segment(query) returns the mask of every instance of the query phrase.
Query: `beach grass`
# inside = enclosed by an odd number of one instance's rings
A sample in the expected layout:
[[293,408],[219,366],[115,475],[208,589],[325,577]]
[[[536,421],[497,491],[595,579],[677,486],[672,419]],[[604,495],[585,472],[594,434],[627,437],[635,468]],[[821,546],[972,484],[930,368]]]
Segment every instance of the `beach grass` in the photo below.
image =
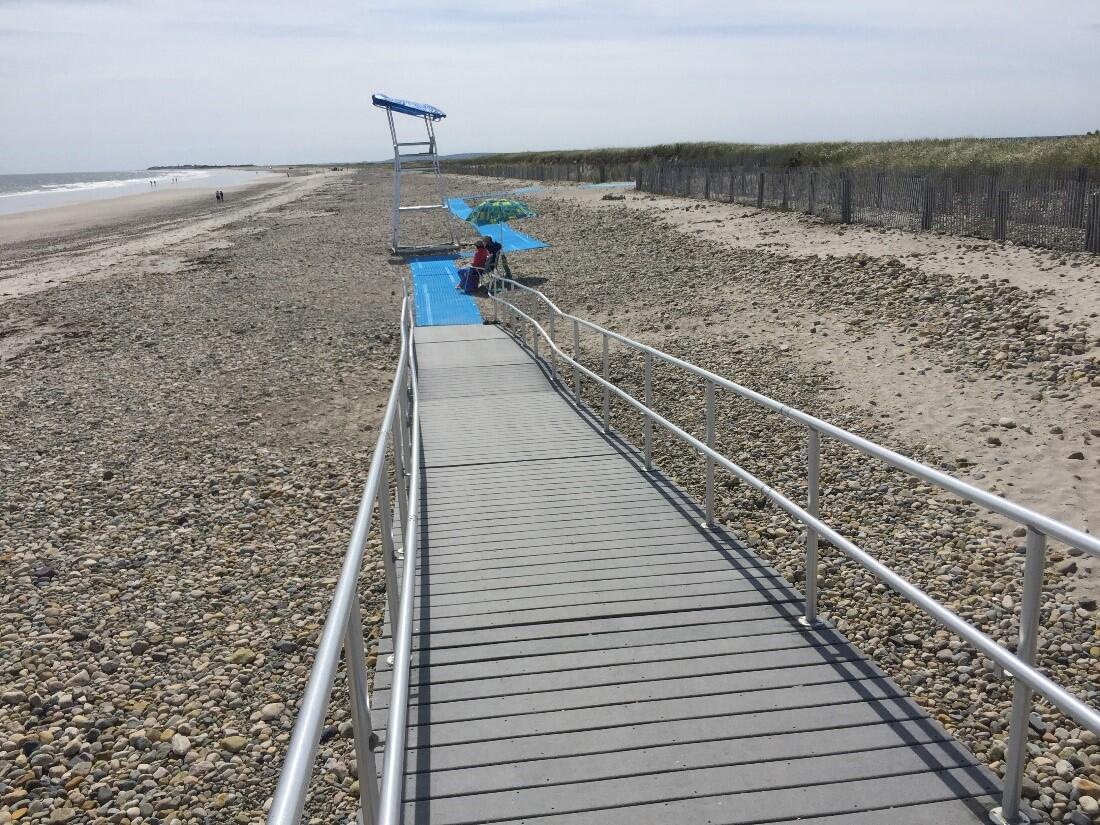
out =
[[908,140],[859,142],[854,141],[771,144],[707,142],[662,144],[650,146],[508,153],[481,157],[474,161],[480,164],[531,163],[621,163],[667,161],[692,162],[763,162],[774,166],[916,167],[942,167],[951,168],[1002,165],[1046,167],[1083,167],[1100,168],[1100,134],[1100,130],[1083,135],[1021,138],[932,138]]

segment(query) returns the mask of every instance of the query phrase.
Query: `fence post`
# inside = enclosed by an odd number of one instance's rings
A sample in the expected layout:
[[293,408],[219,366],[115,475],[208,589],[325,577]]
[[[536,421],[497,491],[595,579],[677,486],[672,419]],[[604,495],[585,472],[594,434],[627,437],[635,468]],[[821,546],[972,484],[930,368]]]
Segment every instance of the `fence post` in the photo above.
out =
[[1089,201],[1086,233],[1085,248],[1087,252],[1100,253],[1100,192],[1090,194]]
[[994,218],[994,223],[993,240],[1005,241],[1007,237],[1007,225],[1009,201],[1009,192],[1005,190],[1001,190],[997,192]]
[[932,226],[933,200],[933,184],[931,179],[926,176],[922,182],[922,197],[921,228],[924,230],[931,230]]
[[807,215],[815,215],[815,209],[816,185],[817,174],[816,171],[809,172],[808,187],[808,196]]
[[756,203],[757,208],[763,208],[764,202],[765,178],[765,172],[763,168],[761,168],[758,174],[757,198]]
[[787,210],[789,205],[788,203],[789,187],[789,169],[785,169],[783,175],[783,179],[782,202],[781,207],[783,210]]
[[704,185],[704,200],[710,200],[710,171],[709,167],[705,168]]
[[840,180],[841,212],[841,222],[845,224],[852,224],[851,190],[851,180],[848,174],[847,170],[842,170]]
[[601,163],[599,169],[599,183],[607,183],[607,169],[606,164]]
[[729,195],[728,202],[732,204],[735,202],[735,177],[732,165],[729,170]]
[[[1014,678],[1012,704],[1001,808],[991,811],[991,820],[1010,825],[1031,821],[1020,815],[1021,795],[1023,775],[1027,764],[1027,744],[1030,714],[1032,705],[1032,689]],[[1029,526],[1027,535],[1024,583],[1019,634],[1016,655],[1029,665],[1034,663],[1037,645],[1040,612],[1042,604],[1042,587],[1046,537]]]
[[1088,167],[1078,167],[1075,174],[1075,183],[1073,187],[1071,216],[1073,221],[1072,226],[1077,227],[1085,226],[1086,213],[1085,206],[1086,202],[1089,171]]

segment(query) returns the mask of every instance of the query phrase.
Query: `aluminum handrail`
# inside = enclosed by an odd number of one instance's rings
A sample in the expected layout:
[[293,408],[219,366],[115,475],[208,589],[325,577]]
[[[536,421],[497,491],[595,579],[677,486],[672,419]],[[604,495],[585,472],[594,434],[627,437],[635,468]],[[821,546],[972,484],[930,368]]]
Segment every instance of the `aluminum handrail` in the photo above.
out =
[[849,445],[860,451],[1016,522],[1036,529],[1046,535],[1100,558],[1100,539],[1063,523],[976,487],[911,459],[841,428],[740,385],[717,374],[579,317],[564,312],[540,291],[506,278],[498,278],[497,281],[535,295],[560,317],[570,320],[640,352],[646,353],[694,374],[785,417]]
[[[404,668],[407,698],[408,655],[416,541],[416,520],[419,479],[419,424],[415,358],[412,341],[414,310],[407,288],[401,306],[400,354],[390,394],[379,429],[379,434],[344,560],[298,712],[287,753],[267,817],[267,825],[296,825],[300,823],[342,650],[346,653],[354,734],[361,793],[360,822],[374,822],[380,793],[375,780],[376,770],[370,742],[371,732],[358,583],[375,505],[379,507],[388,588],[394,582],[392,536],[389,532],[389,489],[387,453],[388,443],[393,440],[395,478],[399,503],[410,500],[404,530],[406,568],[400,593],[401,636],[404,640]],[[405,703],[398,700],[396,684],[387,740],[404,742],[403,721],[396,737],[393,731]],[[407,491],[403,489],[406,448],[411,456],[412,470]],[[391,765],[391,748],[386,747],[386,766]],[[397,594],[389,592],[390,606],[396,605]],[[406,409],[411,390],[411,412]],[[399,657],[394,678],[401,670]],[[404,773],[402,759],[398,773]],[[377,822],[398,822],[393,818]]]
[[[990,813],[993,821],[1007,825],[1030,822],[1021,809],[1020,793],[1026,760],[1027,729],[1033,691],[1093,732],[1100,733],[1100,713],[1035,668],[1045,546],[1048,535],[1086,552],[1100,555],[1100,543],[1095,538],[1062,523],[992,495],[810,415],[773,400],[683,360],[562,311],[540,291],[499,276],[490,284],[489,295],[495,307],[506,307],[506,320],[522,319],[532,326],[532,354],[539,359],[538,335],[545,340],[551,351],[574,369],[576,403],[581,405],[580,376],[585,375],[603,389],[603,429],[610,427],[609,398],[612,393],[646,417],[645,464],[651,466],[651,425],[658,424],[707,458],[707,521],[712,523],[713,497],[713,464],[721,467],[760,493],[806,527],[806,626],[818,627],[816,611],[817,541],[821,536],[888,586],[1003,668],[1015,680],[1002,805]],[[884,462],[1024,524],[1028,527],[1020,638],[1015,655],[819,519],[817,512],[820,434],[826,434]],[[719,386],[806,426],[810,436],[809,460],[809,512],[714,449],[714,386]],[[704,378],[707,382],[707,443],[671,422],[609,380],[608,339],[614,339],[647,355],[645,381],[647,401],[652,402],[652,357],[660,359]],[[602,377],[559,348],[552,334],[557,318],[574,321],[574,355],[579,356],[578,327],[582,325],[602,334]],[[538,297],[549,311],[549,333],[538,320],[500,295],[518,289]],[[552,375],[557,378],[557,364],[551,364]]]
[[411,378],[412,398],[411,442],[411,475],[408,513],[403,533],[404,554],[399,612],[396,622],[391,615],[394,656],[384,760],[377,825],[400,825],[403,793],[409,686],[411,663],[411,643],[417,558],[420,475],[420,433],[419,400],[415,349],[410,347],[408,360]]

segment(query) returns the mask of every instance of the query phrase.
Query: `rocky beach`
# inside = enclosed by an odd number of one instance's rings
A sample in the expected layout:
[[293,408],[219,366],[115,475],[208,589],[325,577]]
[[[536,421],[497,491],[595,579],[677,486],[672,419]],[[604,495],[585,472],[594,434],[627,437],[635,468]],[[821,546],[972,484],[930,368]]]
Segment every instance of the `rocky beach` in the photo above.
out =
[[[254,189],[215,212],[205,201],[56,232],[9,234],[0,247],[0,555],[4,563],[0,669],[0,823],[247,823],[263,821],[354,516],[393,371],[403,267],[389,259],[389,170],[302,177]],[[1006,247],[986,242],[825,225],[796,215],[608,190],[554,185],[522,197],[540,213],[516,227],[550,243],[550,249],[509,256],[515,277],[546,292],[558,305],[1076,526],[1094,531],[1100,480],[1099,265],[1089,256]],[[1022,537],[1010,526],[826,439],[823,450],[822,512],[826,521],[1008,647],[1015,645],[1022,583]],[[822,612],[994,770],[1002,769],[1012,683],[987,662],[826,545],[819,577]],[[1044,591],[1041,668],[1095,706],[1100,698],[1100,631],[1093,561],[1052,544]],[[1100,821],[1100,742],[1037,699],[1025,795],[1042,819],[1079,825]],[[718,396],[718,448],[750,471],[794,498],[805,499],[805,433],[724,392]],[[758,495],[719,473],[718,510],[721,520],[798,585],[803,579],[800,529]],[[317,793],[304,821],[328,822],[353,811],[358,778],[340,675],[318,759]],[[654,371],[657,410],[698,435],[702,428],[703,388],[669,368]],[[657,436],[655,462],[699,497],[703,463],[667,437]],[[382,612],[382,562],[373,556],[363,568],[364,614],[375,637]],[[620,386],[640,394],[641,358],[615,347],[611,373]],[[490,192],[531,183],[451,176],[451,194]],[[614,404],[614,427],[637,443],[643,430],[636,415]],[[599,341],[583,340],[585,363],[599,364]]]
[[[297,178],[235,194],[216,210],[212,199],[120,214],[0,246],[0,558],[4,570],[0,632],[0,823],[255,823],[263,819],[349,535],[394,366],[402,274],[386,256],[389,202],[371,195],[362,177],[332,174]],[[320,756],[326,805],[351,808],[356,780],[341,676]],[[380,624],[382,573],[375,558],[363,570],[364,613],[370,625]]]

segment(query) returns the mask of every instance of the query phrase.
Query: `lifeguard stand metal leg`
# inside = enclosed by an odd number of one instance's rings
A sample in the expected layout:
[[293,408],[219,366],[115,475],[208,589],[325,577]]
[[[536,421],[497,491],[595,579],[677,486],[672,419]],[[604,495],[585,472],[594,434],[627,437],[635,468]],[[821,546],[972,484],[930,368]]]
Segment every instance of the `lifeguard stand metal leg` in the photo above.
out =
[[[394,151],[394,187],[392,221],[392,252],[397,253],[438,249],[458,249],[458,244],[453,223],[446,221],[449,237],[437,243],[418,246],[403,246],[401,242],[401,215],[405,212],[418,212],[440,210],[447,212],[446,189],[439,161],[432,117],[426,116],[422,117],[426,130],[427,141],[401,142],[398,138],[393,109],[386,108]],[[430,173],[435,174],[438,201],[427,204],[406,205],[402,203],[402,175]],[[425,151],[403,154],[402,149],[408,147],[428,147]]]

